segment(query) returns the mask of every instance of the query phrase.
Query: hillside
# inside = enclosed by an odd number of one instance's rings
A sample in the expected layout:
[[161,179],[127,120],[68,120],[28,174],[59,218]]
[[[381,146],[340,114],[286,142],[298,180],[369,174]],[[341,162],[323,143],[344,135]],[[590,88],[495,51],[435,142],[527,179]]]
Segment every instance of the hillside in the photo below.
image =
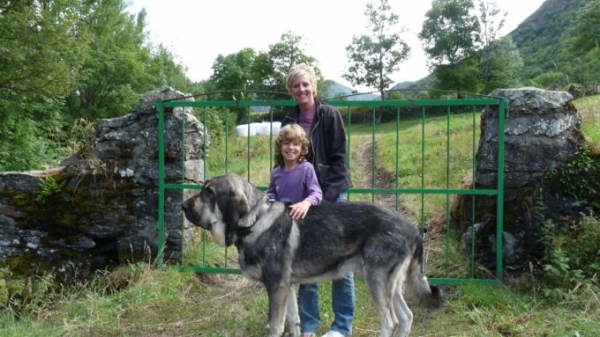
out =
[[557,87],[564,86],[574,82],[585,85],[593,85],[593,81],[600,78],[600,71],[595,58],[590,55],[581,55],[575,58],[567,52],[568,43],[567,39],[569,31],[577,21],[578,13],[590,0],[547,0],[531,15],[509,34],[517,46],[524,62],[523,80],[533,80],[540,75],[552,72],[564,74],[562,78],[567,83],[556,83]]

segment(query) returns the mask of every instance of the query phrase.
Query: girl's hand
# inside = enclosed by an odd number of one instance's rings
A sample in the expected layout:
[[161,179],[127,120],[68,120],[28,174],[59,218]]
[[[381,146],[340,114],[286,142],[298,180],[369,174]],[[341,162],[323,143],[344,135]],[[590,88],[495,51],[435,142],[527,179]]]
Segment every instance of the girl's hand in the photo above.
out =
[[290,215],[293,219],[297,220],[300,219],[304,219],[311,205],[308,201],[305,200],[300,202],[293,204],[289,206],[290,210]]

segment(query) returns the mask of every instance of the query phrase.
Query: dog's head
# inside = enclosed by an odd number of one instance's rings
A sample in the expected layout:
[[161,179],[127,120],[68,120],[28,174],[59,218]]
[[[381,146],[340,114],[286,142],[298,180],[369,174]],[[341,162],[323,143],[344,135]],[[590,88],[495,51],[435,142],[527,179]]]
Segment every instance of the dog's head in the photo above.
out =
[[204,229],[210,231],[213,238],[217,243],[223,246],[231,245],[233,235],[232,230],[236,227],[239,220],[261,201],[264,194],[248,182],[241,179],[238,175],[231,174],[215,177],[207,181],[199,193],[191,197],[182,203],[182,207],[186,217],[191,223]]

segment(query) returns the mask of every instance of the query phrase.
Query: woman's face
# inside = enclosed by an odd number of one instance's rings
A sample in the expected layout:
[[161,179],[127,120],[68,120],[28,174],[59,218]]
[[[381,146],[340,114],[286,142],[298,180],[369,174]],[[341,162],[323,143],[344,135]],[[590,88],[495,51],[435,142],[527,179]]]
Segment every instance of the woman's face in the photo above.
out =
[[314,103],[314,93],[315,89],[311,83],[307,74],[303,74],[295,77],[292,83],[292,94],[294,99],[299,105],[310,104]]

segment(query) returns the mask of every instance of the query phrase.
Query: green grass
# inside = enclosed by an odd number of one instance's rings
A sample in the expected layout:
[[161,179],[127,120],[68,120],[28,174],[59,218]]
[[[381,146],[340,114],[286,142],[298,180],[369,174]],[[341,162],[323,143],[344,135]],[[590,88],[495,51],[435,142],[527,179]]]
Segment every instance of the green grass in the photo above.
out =
[[[23,315],[17,320],[5,309],[0,316],[0,336],[82,336],[264,336],[267,305],[266,293],[259,284],[248,281],[240,275],[205,275],[201,277],[191,272],[172,269],[157,269],[151,266],[144,267],[140,265],[132,275],[128,286],[118,291],[108,291],[100,285],[107,283],[107,275],[100,277],[96,285],[66,291],[59,300],[49,304],[48,309],[35,315]],[[598,293],[584,293],[580,300],[567,303],[547,303],[536,297],[534,293],[499,285],[464,284],[446,289],[447,294],[446,307],[442,310],[425,310],[409,299],[415,317],[412,336],[596,336],[599,332],[600,299]],[[354,324],[354,336],[377,336],[379,321],[362,280],[356,279],[357,306]],[[330,282],[320,282],[320,301],[322,321],[321,334],[326,331],[333,318],[330,306]]]
[[586,138],[596,143],[600,143],[600,96],[590,96],[588,97],[581,98],[575,101],[575,106],[582,115],[583,120],[581,129]]
[[[173,336],[242,337],[265,336],[264,328],[267,312],[267,295],[259,284],[248,281],[240,275],[197,274],[173,268],[158,268],[152,264],[139,264],[121,267],[110,274],[100,274],[89,283],[49,289],[44,288],[45,280],[30,277],[31,290],[7,297],[0,305],[0,336],[12,337],[97,336],[142,336],[146,337]],[[557,302],[544,299],[537,292],[537,280],[530,274],[517,279],[506,277],[504,284],[488,285],[469,283],[444,288],[447,295],[445,308],[441,310],[425,310],[408,299],[415,317],[411,336],[561,336],[600,336],[600,292],[584,285],[564,290],[575,293],[569,301]],[[461,186],[462,179],[471,165],[473,131],[472,114],[452,115],[449,148],[446,136],[448,124],[444,117],[430,118],[424,127],[419,119],[402,121],[400,139],[396,139],[396,123],[377,125],[377,165],[392,173],[396,171],[396,142],[400,143],[400,188],[417,188],[423,184],[440,188]],[[246,164],[228,163],[228,171],[250,177],[253,183],[263,187],[268,183],[270,168],[270,137],[238,138],[232,135],[228,145],[238,159],[253,156],[249,175]],[[458,242],[451,241],[447,249],[430,244],[425,252],[427,275],[439,273],[462,278],[470,262],[458,247]],[[353,337],[377,336],[379,321],[362,280],[356,279],[357,303]],[[371,173],[355,164],[361,146],[370,142],[372,125],[353,125],[350,130],[353,178],[361,188],[368,188],[371,181],[362,179]],[[228,254],[210,244],[203,246],[197,242],[185,247],[186,266],[204,258],[209,265],[223,266],[229,260],[235,260],[235,253],[231,248]],[[597,115],[600,111],[600,98],[578,99],[575,104],[583,115],[582,131],[592,142],[600,141]],[[402,196],[403,205],[415,218],[428,217],[445,207],[446,198],[419,199]],[[324,334],[332,320],[329,282],[322,282],[320,287],[322,324],[320,332]],[[224,165],[224,157],[219,157],[218,148],[210,152],[210,174],[217,175],[225,172],[211,169]],[[0,281],[8,280],[0,290],[13,287],[20,282],[0,273]],[[438,159],[435,163],[425,160],[425,175],[419,175],[422,163],[421,146],[425,147],[424,157]],[[419,140],[423,132],[426,136],[424,145]]]

